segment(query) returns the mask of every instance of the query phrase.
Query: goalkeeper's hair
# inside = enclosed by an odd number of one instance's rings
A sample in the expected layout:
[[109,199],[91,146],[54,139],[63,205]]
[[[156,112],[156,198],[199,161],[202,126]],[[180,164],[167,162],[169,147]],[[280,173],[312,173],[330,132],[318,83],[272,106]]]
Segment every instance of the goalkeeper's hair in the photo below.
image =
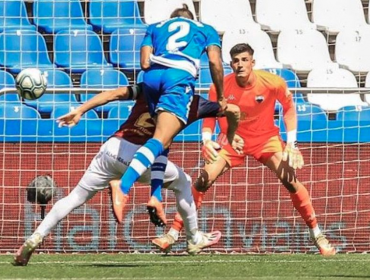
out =
[[183,7],[175,10],[171,13],[170,18],[181,17],[182,17],[194,20],[194,16],[192,12],[191,12],[186,4],[183,4]]
[[236,55],[244,52],[248,52],[252,57],[254,53],[254,50],[249,44],[245,43],[240,43],[235,45],[231,48],[231,49],[229,53],[231,58]]

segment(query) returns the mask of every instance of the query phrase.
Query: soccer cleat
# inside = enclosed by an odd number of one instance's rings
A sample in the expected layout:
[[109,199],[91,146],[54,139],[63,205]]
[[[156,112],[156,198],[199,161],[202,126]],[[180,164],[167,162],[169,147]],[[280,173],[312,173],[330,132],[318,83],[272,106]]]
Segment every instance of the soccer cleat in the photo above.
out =
[[211,246],[217,243],[221,237],[221,232],[219,231],[213,231],[215,232],[205,233],[201,233],[202,237],[202,239],[199,243],[195,244],[190,240],[187,241],[187,252],[191,255],[195,255],[199,253],[203,249]]
[[31,236],[31,237],[27,239],[24,243],[18,250],[14,257],[12,265],[16,266],[26,266],[28,263],[30,258],[37,247],[42,241],[43,239],[41,235],[37,233],[36,233]]
[[311,238],[311,239],[320,252],[320,254],[324,256],[328,256],[335,255],[336,253],[335,249],[330,243],[326,236],[321,233],[315,238],[316,237]]
[[176,241],[175,240],[169,233],[165,234],[160,237],[156,238],[152,240],[152,243],[157,246],[160,250],[161,251],[167,254],[171,251],[173,244],[175,244]]
[[150,217],[151,222],[156,226],[162,227],[166,225],[167,223],[166,217],[163,208],[162,204],[155,196],[151,196],[151,197],[147,205],[147,210]]
[[122,223],[123,221],[123,211],[126,204],[129,198],[129,196],[123,193],[120,186],[122,181],[118,180],[113,180],[109,182],[109,184],[111,192],[111,199],[113,208],[113,212],[116,219],[118,223]]

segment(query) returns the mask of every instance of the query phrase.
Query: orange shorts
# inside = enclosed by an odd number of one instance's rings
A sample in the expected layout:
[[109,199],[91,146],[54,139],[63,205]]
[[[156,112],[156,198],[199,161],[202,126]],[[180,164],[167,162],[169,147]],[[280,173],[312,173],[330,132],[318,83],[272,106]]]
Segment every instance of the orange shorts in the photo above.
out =
[[251,146],[252,142],[245,143],[244,149],[243,150],[243,154],[239,154],[228,144],[223,146],[219,154],[221,157],[225,159],[228,164],[232,167],[238,166],[244,163],[245,157],[249,155],[253,157],[264,165],[271,157],[271,156],[277,152],[281,152],[285,149],[285,144],[279,135],[275,136],[269,137],[252,145]]

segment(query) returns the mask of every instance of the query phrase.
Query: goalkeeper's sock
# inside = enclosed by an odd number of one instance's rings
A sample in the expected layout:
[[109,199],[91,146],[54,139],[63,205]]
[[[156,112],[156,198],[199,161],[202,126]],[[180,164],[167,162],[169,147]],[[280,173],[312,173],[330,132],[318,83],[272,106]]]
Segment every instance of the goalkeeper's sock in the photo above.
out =
[[168,157],[169,149],[167,149],[163,151],[161,155],[156,158],[151,168],[151,196],[155,196],[160,203],[162,200],[161,190],[163,186],[164,175],[168,160]]
[[156,158],[162,153],[164,148],[162,143],[158,140],[153,138],[147,141],[142,147],[138,149],[134,156],[134,157],[129,166],[125,172],[121,180],[121,189],[123,193],[127,195],[133,185],[137,180],[153,163]]
[[184,226],[184,223],[179,213],[176,213],[173,223],[171,227],[171,229],[173,229],[179,232],[181,231]]
[[192,188],[192,193],[196,207],[197,211],[200,208],[202,203],[203,199],[205,193],[203,192],[199,192],[193,185]]
[[290,193],[290,196],[294,206],[306,223],[308,227],[312,229],[316,227],[317,225],[317,221],[313,207],[310,198],[309,194],[307,190],[304,186],[301,186],[296,193]]

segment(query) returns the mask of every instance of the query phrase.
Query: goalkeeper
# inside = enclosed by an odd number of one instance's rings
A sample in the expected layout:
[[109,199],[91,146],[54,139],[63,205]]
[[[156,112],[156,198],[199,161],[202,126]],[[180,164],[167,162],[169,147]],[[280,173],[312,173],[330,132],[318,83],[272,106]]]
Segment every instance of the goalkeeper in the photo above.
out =
[[[216,119],[206,119],[203,124],[202,135],[204,145],[202,151],[206,164],[193,186],[193,195],[198,209],[201,205],[203,196],[217,178],[229,169],[243,164],[245,157],[250,155],[270,169],[287,189],[290,195],[293,205],[308,226],[311,239],[322,255],[335,255],[335,249],[320,231],[308,191],[296,177],[295,169],[301,169],[304,164],[302,156],[296,144],[297,122],[295,107],[291,94],[284,80],[278,76],[265,71],[253,70],[255,62],[253,58],[254,50],[247,44],[242,43],[236,45],[230,50],[232,73],[224,77],[224,91],[228,104],[235,104],[239,106],[241,115],[239,124],[234,141],[238,140],[239,148],[239,153],[231,148],[225,136],[227,125],[223,119],[217,119],[221,130],[217,142],[211,141],[211,136],[215,127]],[[168,233],[152,241],[156,245],[163,251],[167,252],[171,249],[172,245],[178,238],[182,225],[181,218],[176,214],[173,225]],[[274,114],[276,100],[281,103],[283,110],[283,116],[287,134],[287,143],[285,144],[280,137],[278,128],[274,123]],[[213,84],[209,92],[209,100],[215,100],[216,96]]]
[[[103,105],[111,101],[120,100],[135,99],[136,102],[127,121],[104,143],[77,185],[70,194],[57,202],[32,235],[27,239],[14,256],[13,265],[27,265],[30,258],[35,249],[57,224],[73,210],[85,203],[99,191],[104,190],[110,183],[112,194],[112,202],[115,216],[119,222],[123,222],[123,209],[125,198],[117,196],[117,191],[115,187],[126,170],[138,148],[154,134],[155,124],[150,116],[144,95],[140,93],[140,86],[124,87],[99,94],[69,113],[58,118],[59,125],[72,127],[77,124],[84,113],[95,107]],[[197,254],[203,249],[217,243],[221,236],[219,231],[203,233],[198,230],[196,208],[192,197],[190,176],[186,174],[177,166],[170,161],[166,162],[166,168],[159,177],[163,180],[164,185],[175,192],[177,208],[185,222],[185,227],[187,234],[187,250],[189,254]],[[236,126],[239,116],[239,108],[233,104],[228,107],[227,112],[222,112],[219,102],[211,102],[196,95],[191,104],[189,115],[189,124],[198,119],[206,117],[214,117],[226,114],[229,121],[234,121]],[[142,183],[151,183],[151,173],[149,169],[138,180]],[[164,220],[164,213],[162,208],[156,208],[156,221]]]

